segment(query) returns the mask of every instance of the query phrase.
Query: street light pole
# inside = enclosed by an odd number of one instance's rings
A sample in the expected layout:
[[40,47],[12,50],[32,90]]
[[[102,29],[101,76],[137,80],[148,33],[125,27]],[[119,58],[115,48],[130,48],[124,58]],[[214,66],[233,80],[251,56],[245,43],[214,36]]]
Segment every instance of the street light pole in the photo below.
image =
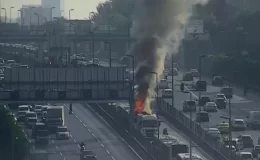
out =
[[114,16],[113,16],[109,18],[108,21],[108,28],[109,26],[108,30],[109,28],[109,33],[111,33],[111,22],[114,18]]
[[7,15],[6,11],[7,13],[6,8],[3,8],[1,9],[5,11],[5,23],[7,23],[7,16],[6,13]]
[[16,11],[20,12],[20,18],[21,20],[20,19],[21,27],[22,29],[23,25],[23,11],[22,10],[18,10]]
[[91,25],[92,21],[92,17],[91,16],[95,14],[94,12],[90,12],[89,15],[89,32],[91,32],[92,28],[92,23]]
[[12,21],[12,15],[11,17],[12,13],[12,9],[15,7],[11,6],[10,9],[10,24]]
[[174,65],[173,67],[174,58],[172,54],[171,63],[171,70],[172,74],[171,72],[172,76],[172,105],[174,108],[174,67],[173,69]]
[[159,139],[160,132],[159,131],[160,127],[159,129],[159,121],[158,110],[159,112],[158,105],[158,98],[159,90],[158,86],[159,84],[158,80],[158,76],[157,72],[151,72],[152,75],[153,73],[156,77],[156,113],[158,124],[157,125],[158,129],[157,138]]
[[109,67],[112,67],[112,57],[111,53],[112,55],[111,50],[111,42],[105,42],[105,44],[108,44],[109,48]]
[[92,62],[94,65],[94,60],[95,56],[94,55],[95,50],[94,46],[95,48],[94,39],[94,32],[90,32],[90,33],[92,36]]
[[74,11],[74,9],[70,9],[69,12],[69,21],[70,19],[71,11]]
[[30,28],[31,30],[32,20],[32,9],[36,7],[30,7]]
[[133,55],[126,55],[126,57],[130,57],[132,60],[132,68],[133,72],[132,77],[132,94],[133,98],[131,102],[132,103],[132,107],[130,107],[130,114],[132,115],[134,112],[133,113],[134,109],[134,102],[135,94],[134,90],[135,82],[135,76],[134,69],[135,67],[134,66],[135,62],[134,57]]
[[35,13],[33,14],[37,16],[38,27],[37,25],[38,29],[39,29],[40,22],[39,19],[39,14],[37,13]]
[[55,7],[52,7],[50,8],[51,12],[51,21],[53,21],[53,9],[55,9]]

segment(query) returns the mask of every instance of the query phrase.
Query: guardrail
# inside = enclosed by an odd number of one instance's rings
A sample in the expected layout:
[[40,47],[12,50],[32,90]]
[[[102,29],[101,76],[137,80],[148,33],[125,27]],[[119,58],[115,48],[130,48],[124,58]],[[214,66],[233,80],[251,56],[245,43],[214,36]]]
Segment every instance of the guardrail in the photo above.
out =
[[154,146],[148,141],[140,135],[136,134],[135,133],[133,137],[133,133],[129,132],[125,127],[128,126],[125,124],[123,128],[122,125],[118,119],[116,119],[116,115],[112,113],[115,113],[111,107],[107,106],[102,107],[102,106],[95,104],[91,103],[93,104],[89,104],[92,108],[95,111],[101,116],[110,124],[112,128],[116,130],[120,135],[129,145],[135,149],[135,150],[139,155],[141,157],[146,160],[160,160],[160,155]]
[[216,139],[207,133],[207,131],[198,123],[192,120],[188,117],[181,111],[180,111],[167,102],[162,98],[158,98],[159,113],[161,114],[170,122],[177,128],[189,137],[194,141],[204,150],[211,155],[215,157],[220,160],[240,160],[240,156],[239,158],[235,153],[233,153],[231,149],[227,148],[225,144],[219,140]]

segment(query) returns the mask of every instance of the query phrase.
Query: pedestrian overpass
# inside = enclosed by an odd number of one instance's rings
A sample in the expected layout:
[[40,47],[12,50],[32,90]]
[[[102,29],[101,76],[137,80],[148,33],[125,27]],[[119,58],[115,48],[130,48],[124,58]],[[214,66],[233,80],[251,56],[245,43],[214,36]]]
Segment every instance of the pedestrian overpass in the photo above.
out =
[[54,102],[52,103],[77,102],[102,103],[106,103],[118,101],[129,101],[132,93],[132,86],[131,82],[127,80],[126,72],[124,67],[113,67],[109,68],[103,67],[73,67],[53,68],[49,67],[47,68],[8,68],[4,70],[4,79],[0,83],[1,87],[0,92],[0,103],[37,103]]

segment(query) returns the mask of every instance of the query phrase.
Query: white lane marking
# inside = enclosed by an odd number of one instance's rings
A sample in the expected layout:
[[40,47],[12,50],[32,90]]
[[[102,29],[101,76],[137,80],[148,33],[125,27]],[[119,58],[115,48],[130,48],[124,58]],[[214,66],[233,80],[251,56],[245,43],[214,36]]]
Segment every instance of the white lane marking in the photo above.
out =
[[35,151],[35,146],[33,144],[32,146]]
[[82,124],[82,120],[78,120],[81,122]]
[[65,156],[64,159],[65,160],[66,160]]
[[104,145],[103,144],[99,144],[103,147],[104,149]]
[[[86,105],[88,108],[89,109],[93,111],[93,114],[94,112],[96,116],[97,115],[103,122],[104,123],[112,130],[114,131],[114,132],[117,136],[117,138],[118,136],[120,140],[124,143],[125,143],[125,145],[129,147],[132,152],[141,160],[143,160],[137,152],[123,139],[114,129],[114,128],[109,125],[107,121],[106,121],[98,114],[87,104]],[[110,157],[114,160],[114,158],[112,156]],[[137,141],[137,140],[135,137],[134,139]]]
[[53,144],[55,143],[53,142],[55,141],[51,140]]
[[58,148],[58,146],[54,146],[56,147],[57,150]]
[[[63,155],[60,151],[60,155],[63,156]],[[65,157],[64,158],[65,160]]]
[[76,143],[76,141],[77,140],[73,139],[74,143]]
[[77,119],[79,119],[79,117],[78,116],[74,114]]
[[82,125],[86,128],[87,127],[86,124],[84,124]]
[[114,160],[116,159],[112,156],[111,155],[112,160]]
[[106,151],[110,156],[110,153],[107,149]]

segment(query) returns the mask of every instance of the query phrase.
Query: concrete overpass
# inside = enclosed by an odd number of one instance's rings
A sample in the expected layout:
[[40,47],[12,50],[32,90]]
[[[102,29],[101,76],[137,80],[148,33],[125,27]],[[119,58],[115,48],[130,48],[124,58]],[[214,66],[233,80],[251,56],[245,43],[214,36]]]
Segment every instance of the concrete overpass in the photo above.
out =
[[[78,41],[76,42],[93,41],[108,41],[113,42],[128,41],[132,42],[136,39],[129,37],[129,35],[125,33],[95,33],[89,32],[91,33],[81,34],[77,34],[79,33],[73,34],[60,34],[56,36],[60,36],[59,35],[65,36],[68,41],[73,41],[71,42]],[[7,32],[9,33],[0,33],[0,42],[10,43],[23,42],[44,42],[48,41],[50,36],[53,36],[53,34],[41,33],[37,34],[23,33],[13,33]]]

